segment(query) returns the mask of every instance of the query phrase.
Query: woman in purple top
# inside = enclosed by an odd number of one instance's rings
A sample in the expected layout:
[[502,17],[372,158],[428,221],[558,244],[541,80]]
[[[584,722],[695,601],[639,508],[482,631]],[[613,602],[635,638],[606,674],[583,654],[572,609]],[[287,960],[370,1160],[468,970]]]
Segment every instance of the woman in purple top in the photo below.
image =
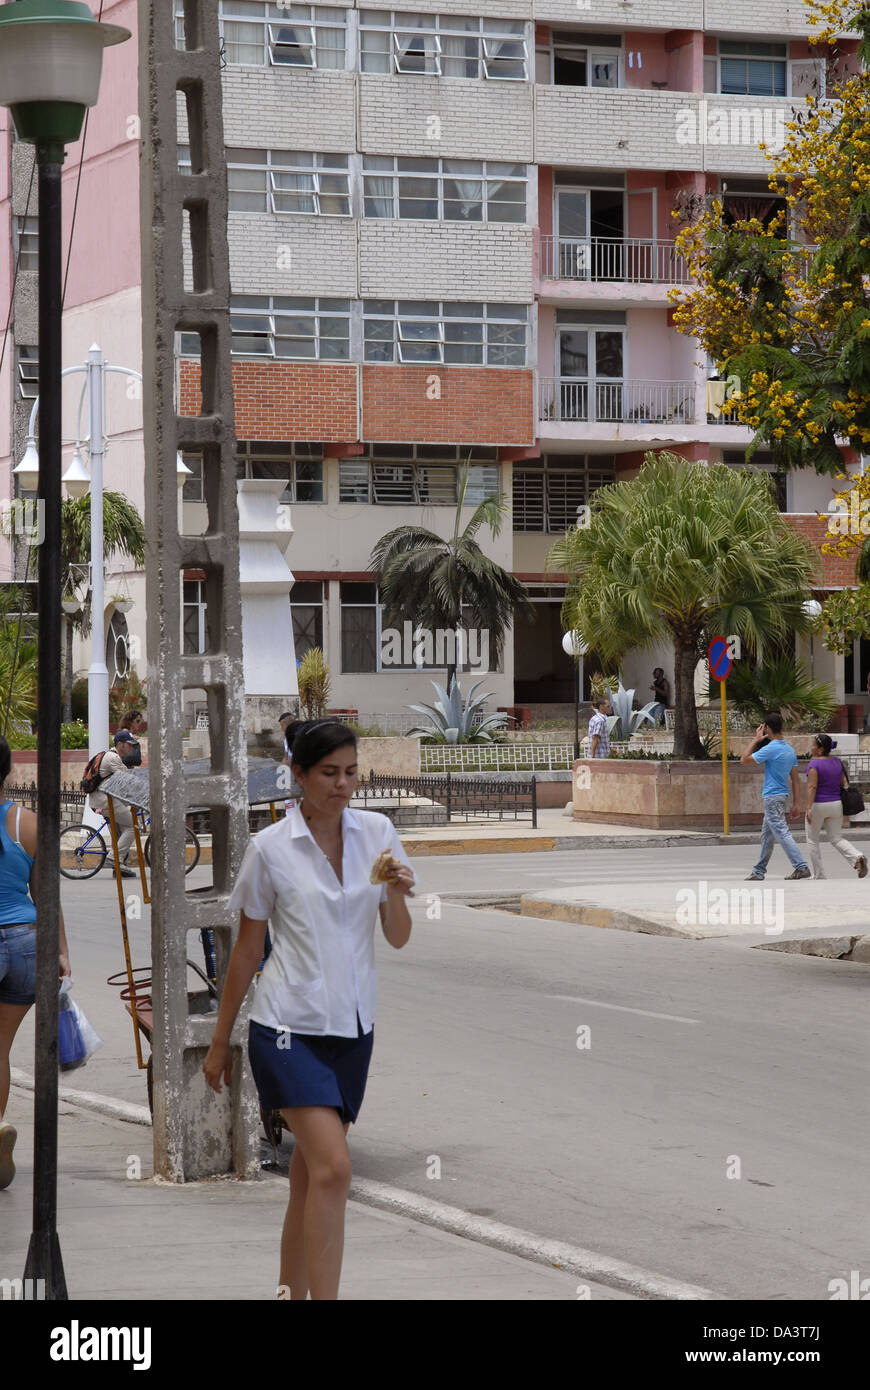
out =
[[820,831],[824,827],[829,841],[838,852],[848,859],[860,877],[866,876],[868,871],[867,859],[842,837],[843,816],[840,789],[848,784],[841,761],[830,752],[835,745],[829,735],[819,734],[814,739],[816,753],[807,767],[808,797],[806,816],[807,843],[814,879],[826,878],[822,868],[820,841]]

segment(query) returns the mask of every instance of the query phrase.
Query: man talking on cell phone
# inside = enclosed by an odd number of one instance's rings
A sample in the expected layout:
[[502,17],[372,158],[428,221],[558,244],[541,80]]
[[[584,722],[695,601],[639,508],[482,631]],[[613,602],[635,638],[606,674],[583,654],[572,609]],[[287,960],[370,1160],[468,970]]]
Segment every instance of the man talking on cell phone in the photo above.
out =
[[[780,712],[768,712],[763,724],[759,725],[753,742],[740,758],[741,764],[763,766],[765,775],[762,790],[763,819],[761,849],[758,861],[746,879],[756,881],[763,880],[776,841],[786,853],[792,865],[792,872],[785,877],[795,880],[812,878],[811,871],[804,859],[788,827],[786,815],[796,820],[802,812],[796,753],[783,737],[783,720]],[[791,807],[789,811],[789,786],[791,786]]]

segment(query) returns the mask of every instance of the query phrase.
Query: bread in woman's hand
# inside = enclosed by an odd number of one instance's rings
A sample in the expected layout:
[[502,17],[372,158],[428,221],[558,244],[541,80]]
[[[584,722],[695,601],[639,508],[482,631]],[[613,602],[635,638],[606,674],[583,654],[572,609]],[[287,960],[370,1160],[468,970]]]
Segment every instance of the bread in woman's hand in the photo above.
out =
[[396,860],[389,851],[385,850],[377,857],[370,874],[370,883],[375,884],[382,884],[395,881],[399,870],[403,867],[400,861]]

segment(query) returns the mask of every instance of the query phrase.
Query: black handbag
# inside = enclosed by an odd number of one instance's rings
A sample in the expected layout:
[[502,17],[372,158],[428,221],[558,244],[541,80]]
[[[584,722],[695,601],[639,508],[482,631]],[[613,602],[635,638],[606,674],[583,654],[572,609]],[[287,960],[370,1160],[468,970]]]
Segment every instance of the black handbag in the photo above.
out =
[[849,817],[857,815],[864,811],[865,807],[864,799],[860,790],[849,783],[847,770],[842,760],[838,760],[847,779],[847,786],[840,791],[840,796],[844,816]]

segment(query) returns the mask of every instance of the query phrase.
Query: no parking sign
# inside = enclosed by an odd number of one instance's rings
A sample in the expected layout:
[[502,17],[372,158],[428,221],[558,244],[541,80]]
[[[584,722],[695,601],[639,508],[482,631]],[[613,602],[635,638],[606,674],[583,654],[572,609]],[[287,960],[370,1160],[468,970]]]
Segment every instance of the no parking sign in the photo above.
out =
[[721,703],[721,734],[723,793],[723,833],[729,835],[727,759],[727,722],[726,699],[726,681],[732,667],[731,644],[726,636],[715,636],[710,642],[708,648],[708,664],[711,677],[720,683]]

